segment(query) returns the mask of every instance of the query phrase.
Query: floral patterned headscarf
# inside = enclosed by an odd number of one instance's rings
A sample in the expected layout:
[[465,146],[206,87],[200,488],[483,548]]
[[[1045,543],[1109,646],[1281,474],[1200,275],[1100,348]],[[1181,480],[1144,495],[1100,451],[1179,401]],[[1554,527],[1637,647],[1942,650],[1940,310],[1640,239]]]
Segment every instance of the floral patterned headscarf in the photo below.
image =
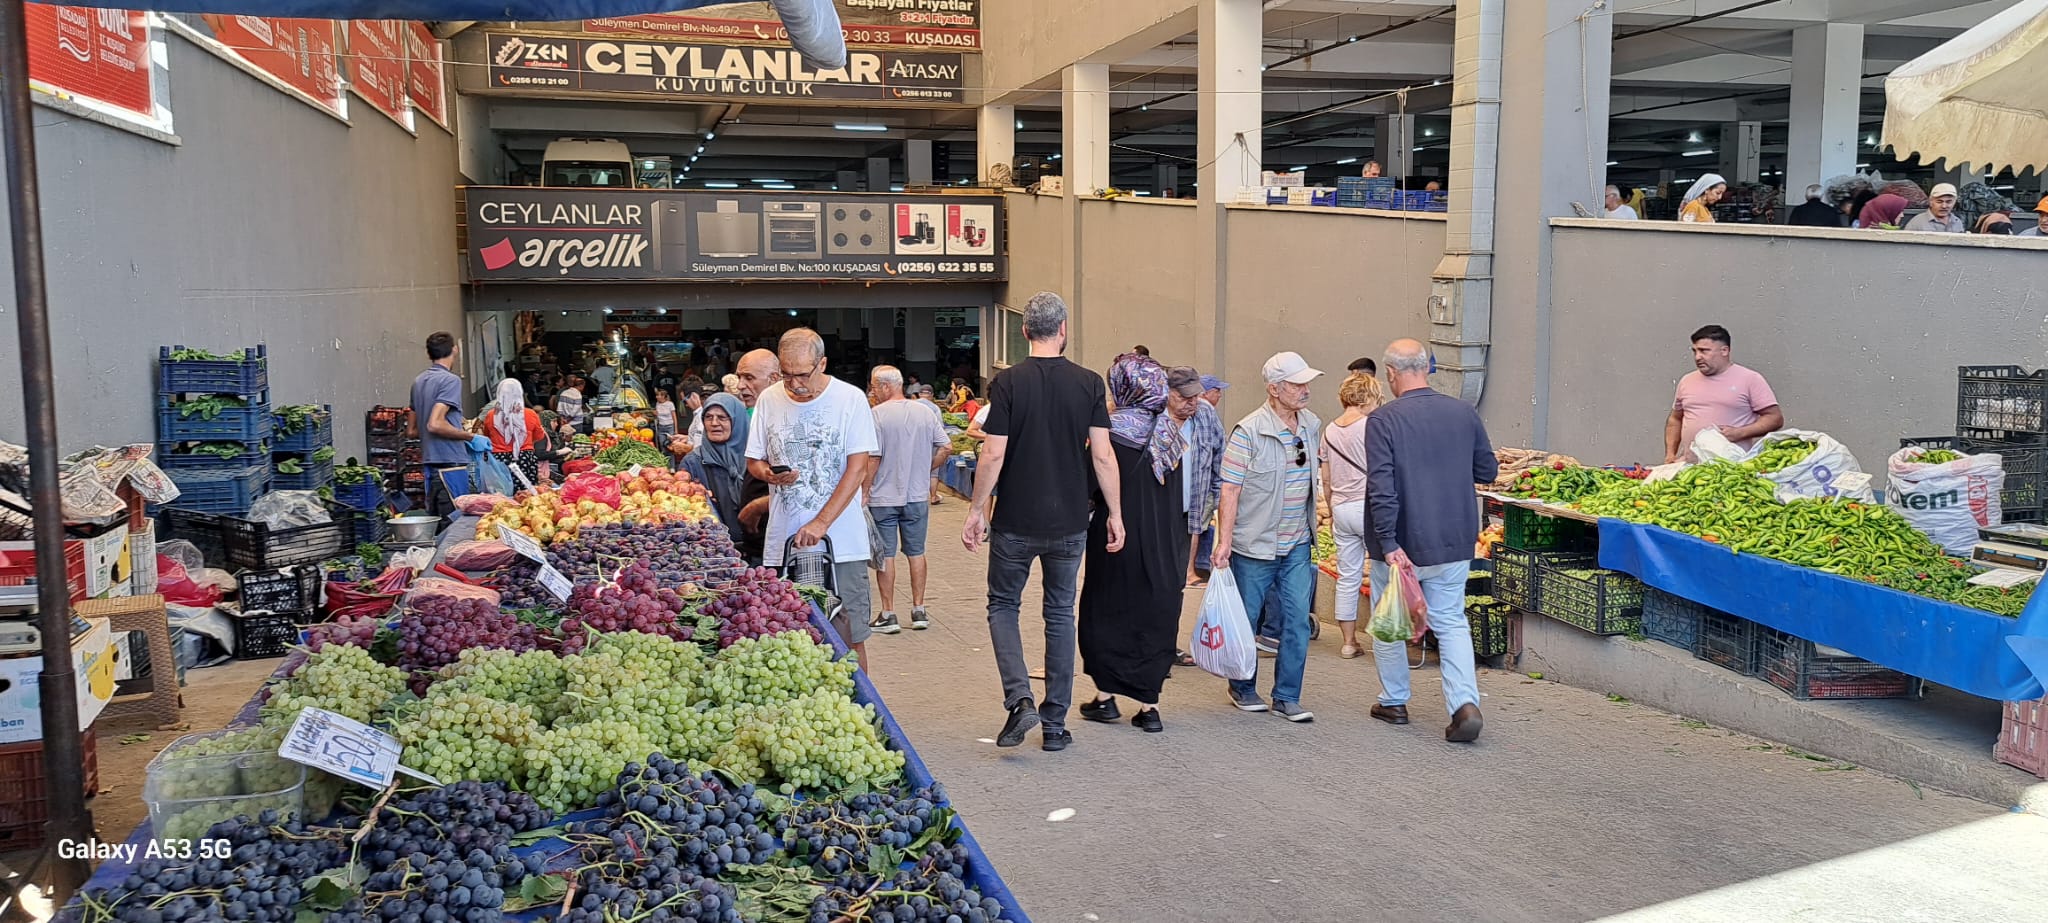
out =
[[1155,477],[1163,484],[1168,474],[1181,462],[1186,450],[1186,443],[1179,424],[1165,413],[1168,389],[1166,369],[1151,357],[1127,352],[1116,359],[1109,371],[1107,383],[1114,409],[1111,414],[1112,438],[1129,447],[1147,451]]

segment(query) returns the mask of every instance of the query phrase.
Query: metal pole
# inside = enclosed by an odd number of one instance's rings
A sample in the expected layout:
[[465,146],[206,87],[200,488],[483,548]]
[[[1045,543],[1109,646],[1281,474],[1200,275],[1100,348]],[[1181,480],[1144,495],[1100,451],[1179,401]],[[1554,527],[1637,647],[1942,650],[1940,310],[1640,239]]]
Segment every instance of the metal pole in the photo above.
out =
[[87,878],[86,861],[56,859],[53,848],[61,841],[83,842],[94,834],[82,791],[83,759],[71,646],[69,590],[63,551],[65,537],[58,469],[59,457],[38,186],[28,72],[24,0],[0,0],[0,98],[0,141],[4,141],[26,437],[30,464],[44,665],[40,678],[48,825],[50,899],[61,906]]

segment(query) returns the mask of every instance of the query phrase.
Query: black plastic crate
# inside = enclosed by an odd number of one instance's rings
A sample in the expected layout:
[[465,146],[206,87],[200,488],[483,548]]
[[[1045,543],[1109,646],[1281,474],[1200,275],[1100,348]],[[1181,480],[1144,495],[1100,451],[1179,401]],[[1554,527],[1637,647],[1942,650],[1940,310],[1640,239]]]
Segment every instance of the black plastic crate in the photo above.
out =
[[1593,559],[1588,555],[1571,552],[1545,552],[1511,548],[1503,544],[1495,547],[1492,552],[1493,588],[1495,598],[1525,611],[1540,612],[1541,599],[1539,590],[1538,569],[1545,564],[1555,564],[1561,566],[1591,566]]
[[1919,448],[1929,451],[1944,449],[1960,451],[1960,438],[1955,436],[1932,436],[1928,437],[1908,437],[1900,439],[1900,448]]
[[1517,549],[1539,551],[1587,551],[1593,548],[1597,540],[1597,532],[1594,525],[1576,520],[1544,515],[1522,507],[1510,506],[1505,509],[1503,541],[1507,546]]
[[233,658],[237,660],[267,659],[283,656],[298,639],[299,629],[292,614],[287,614],[229,615],[233,631],[234,648]]
[[265,611],[280,614],[306,615],[318,607],[321,578],[316,567],[303,565],[297,567],[277,570],[244,572],[237,577],[239,605],[243,612]]
[[1914,677],[1780,631],[1756,626],[1757,675],[1797,699],[1854,699],[1910,697],[1918,693],[1922,683]]
[[160,347],[158,391],[164,394],[197,393],[222,394],[254,394],[268,389],[266,346],[260,345],[244,349],[240,358],[224,360],[175,360],[170,357],[174,351],[187,348],[181,345]]
[[1759,628],[1754,622],[1714,610],[1707,610],[1702,617],[1694,650],[1696,658],[1714,663],[1742,675],[1757,675],[1756,635]]
[[1960,439],[1957,450],[1967,454],[1996,454],[2000,456],[2005,478],[2000,500],[2006,522],[2039,522],[2044,505],[2048,500],[2048,439],[2027,438],[2016,440],[1988,440]]
[[1577,567],[1566,564],[1545,564],[1538,569],[1537,580],[1541,614],[1597,635],[1620,635],[1640,632],[1645,587],[1639,580],[1622,572],[1589,567]]
[[167,541],[181,539],[189,542],[197,548],[208,566],[224,568],[227,564],[224,539],[218,515],[195,510],[170,507],[156,512],[157,538],[159,545]]
[[2048,419],[2044,419],[2044,406],[2048,406],[2048,370],[2029,372],[2017,365],[1959,366],[1958,371],[1958,396],[1957,429],[1961,436],[1982,439],[2006,439],[2031,435],[2048,435]]
[[1642,613],[1643,633],[1649,638],[1667,643],[1690,652],[1696,650],[1702,619],[1713,610],[1700,604],[1649,586],[1645,592]]
[[234,567],[261,570],[268,570],[296,564],[310,564],[351,551],[356,543],[356,521],[365,514],[341,504],[328,504],[329,522],[297,527],[276,528],[257,521],[223,516],[221,525],[227,561]]
[[1513,606],[1503,602],[1497,602],[1468,604],[1466,610],[1470,628],[1475,657],[1482,658],[1504,655],[1511,651],[1512,620],[1519,617]]

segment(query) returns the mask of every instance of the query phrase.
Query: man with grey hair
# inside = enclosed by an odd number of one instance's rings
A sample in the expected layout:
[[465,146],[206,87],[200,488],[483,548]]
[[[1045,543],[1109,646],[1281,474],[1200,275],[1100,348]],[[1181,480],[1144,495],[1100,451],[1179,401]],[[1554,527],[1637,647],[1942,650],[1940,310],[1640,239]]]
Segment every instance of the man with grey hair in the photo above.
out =
[[[1367,488],[1366,543],[1372,563],[1371,584],[1374,603],[1389,589],[1399,592],[1393,570],[1412,571],[1422,586],[1427,616],[1415,620],[1414,637],[1432,629],[1437,637],[1444,701],[1452,720],[1444,735],[1451,742],[1476,741],[1482,726],[1471,633],[1464,607],[1465,588],[1479,522],[1474,486],[1495,480],[1499,468],[1481,419],[1472,405],[1429,388],[1430,356],[1421,342],[1401,338],[1388,346],[1382,365],[1394,400],[1372,412],[1366,432]],[[1407,725],[1410,681],[1406,644],[1376,640],[1373,649],[1383,693],[1370,711],[1374,718],[1396,725]]]
[[1842,224],[1842,215],[1839,209],[1824,200],[1824,188],[1819,184],[1810,184],[1805,191],[1806,197],[1805,202],[1791,210],[1788,223],[1792,226],[1801,226],[1831,228],[1840,228]]
[[764,543],[764,564],[772,569],[783,566],[786,543],[807,550],[829,539],[835,591],[844,610],[833,620],[866,669],[865,641],[870,633],[868,566],[871,551],[861,497],[872,455],[879,449],[874,422],[864,390],[827,375],[823,340],[811,329],[795,328],[781,338],[778,359],[782,380],[758,395],[746,447],[749,476],[770,486],[770,503]]
[[[990,544],[988,620],[1009,717],[996,739],[997,747],[1018,747],[1032,727],[1043,723],[1042,750],[1064,751],[1073,739],[1065,727],[1076,656],[1075,606],[1080,565],[1089,539],[1092,488],[1098,490],[1106,509],[1107,551],[1119,552],[1125,543],[1118,467],[1110,440],[1107,392],[1103,378],[1063,357],[1068,340],[1068,307],[1058,295],[1043,291],[1027,302],[1022,323],[1030,354],[998,374],[989,388],[990,409],[963,541],[969,552]],[[1034,560],[1041,565],[1045,634],[1044,703],[1034,707],[1018,622],[1021,597]],[[1005,497],[990,521],[989,502],[999,482]]]
[[1619,188],[1614,185],[1606,185],[1604,192],[1604,200],[1605,218],[1617,220],[1638,220],[1639,216],[1632,206],[1625,204],[1625,200]]
[[894,606],[894,561],[899,544],[909,563],[912,596],[911,627],[919,631],[929,627],[930,617],[925,605],[927,574],[925,544],[929,515],[928,491],[932,474],[947,459],[951,445],[939,416],[903,395],[903,374],[894,366],[882,365],[872,369],[870,394],[876,403],[872,410],[879,446],[867,483],[868,505],[881,539],[879,582],[881,609],[871,626],[878,633],[893,634],[901,630]]

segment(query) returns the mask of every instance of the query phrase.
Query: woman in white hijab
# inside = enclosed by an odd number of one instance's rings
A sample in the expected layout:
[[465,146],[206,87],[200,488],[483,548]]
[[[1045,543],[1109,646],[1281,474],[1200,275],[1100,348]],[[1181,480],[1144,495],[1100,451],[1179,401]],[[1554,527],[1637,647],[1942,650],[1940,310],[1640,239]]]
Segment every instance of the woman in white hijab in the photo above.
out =
[[1712,209],[1726,194],[1727,184],[1724,178],[1717,174],[1709,173],[1699,178],[1689,189],[1684,198],[1678,218],[1679,222],[1698,223],[1715,223]]
[[540,478],[539,463],[547,447],[544,443],[537,448],[537,442],[546,440],[545,430],[537,413],[525,406],[523,387],[515,377],[502,380],[496,391],[496,400],[482,421],[482,432],[491,440],[493,455],[510,465],[516,467],[525,475],[527,484],[537,484]]

